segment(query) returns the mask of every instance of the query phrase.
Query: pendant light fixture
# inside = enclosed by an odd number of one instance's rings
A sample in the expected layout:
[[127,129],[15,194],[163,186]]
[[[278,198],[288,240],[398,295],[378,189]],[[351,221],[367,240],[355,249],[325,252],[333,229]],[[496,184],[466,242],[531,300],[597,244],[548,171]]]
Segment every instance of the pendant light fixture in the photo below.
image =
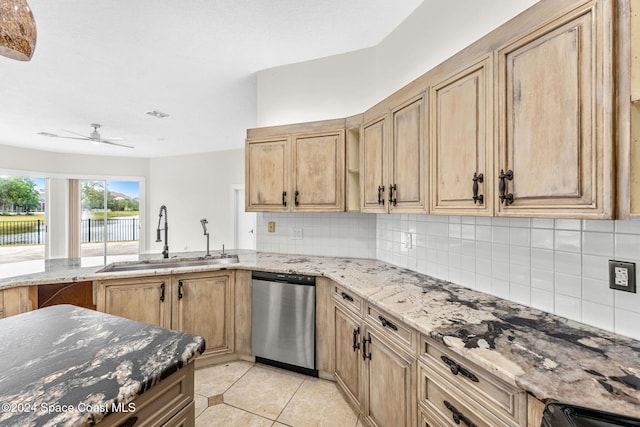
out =
[[29,61],[33,54],[35,48],[37,35],[35,20],[26,0],[0,0],[0,55],[22,61]]

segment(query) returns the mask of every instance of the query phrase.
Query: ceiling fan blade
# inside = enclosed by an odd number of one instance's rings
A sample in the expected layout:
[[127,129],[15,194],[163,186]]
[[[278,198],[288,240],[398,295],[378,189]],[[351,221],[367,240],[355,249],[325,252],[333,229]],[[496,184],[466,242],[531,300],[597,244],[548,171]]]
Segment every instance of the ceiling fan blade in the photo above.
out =
[[83,140],[90,140],[90,138],[84,137],[79,137],[61,136],[59,135],[46,132],[41,132],[37,134],[39,134],[44,136],[60,138],[68,139]]
[[104,139],[100,139],[99,142],[111,145],[123,147],[134,149],[134,146],[132,146],[124,144],[112,142]]
[[101,141],[124,141],[124,138],[120,137],[110,137],[106,138],[101,138]]
[[86,139],[92,139],[86,135],[75,132],[68,130],[64,129],[60,129],[68,133],[70,133],[79,136],[84,137]]

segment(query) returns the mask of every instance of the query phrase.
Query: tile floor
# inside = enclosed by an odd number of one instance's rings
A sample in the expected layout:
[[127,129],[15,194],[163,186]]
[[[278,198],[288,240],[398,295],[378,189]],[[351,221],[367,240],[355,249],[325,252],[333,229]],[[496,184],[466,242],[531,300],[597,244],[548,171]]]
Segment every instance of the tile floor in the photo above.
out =
[[195,379],[196,427],[220,426],[231,427],[264,426],[319,427],[323,426],[340,427],[362,427],[363,425],[333,382],[307,376],[265,365],[241,361],[236,361],[196,370]]

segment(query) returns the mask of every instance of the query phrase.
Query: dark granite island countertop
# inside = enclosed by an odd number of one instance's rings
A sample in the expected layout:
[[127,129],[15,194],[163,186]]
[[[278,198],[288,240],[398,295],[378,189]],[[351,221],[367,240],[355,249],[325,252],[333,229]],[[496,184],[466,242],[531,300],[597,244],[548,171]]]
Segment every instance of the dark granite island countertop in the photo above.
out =
[[165,378],[190,363],[204,351],[205,344],[203,338],[69,305],[57,305],[0,320],[0,408],[0,425],[40,426],[45,425],[65,426],[92,425],[101,421],[109,412],[114,404],[127,404]]

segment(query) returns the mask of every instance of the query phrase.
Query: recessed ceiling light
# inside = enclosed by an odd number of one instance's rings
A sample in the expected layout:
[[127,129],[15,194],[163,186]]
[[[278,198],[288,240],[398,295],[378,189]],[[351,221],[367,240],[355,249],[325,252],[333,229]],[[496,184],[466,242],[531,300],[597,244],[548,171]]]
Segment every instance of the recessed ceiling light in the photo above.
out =
[[153,116],[157,118],[164,118],[169,117],[169,114],[165,113],[162,112],[157,110],[153,110],[146,113],[147,114]]

